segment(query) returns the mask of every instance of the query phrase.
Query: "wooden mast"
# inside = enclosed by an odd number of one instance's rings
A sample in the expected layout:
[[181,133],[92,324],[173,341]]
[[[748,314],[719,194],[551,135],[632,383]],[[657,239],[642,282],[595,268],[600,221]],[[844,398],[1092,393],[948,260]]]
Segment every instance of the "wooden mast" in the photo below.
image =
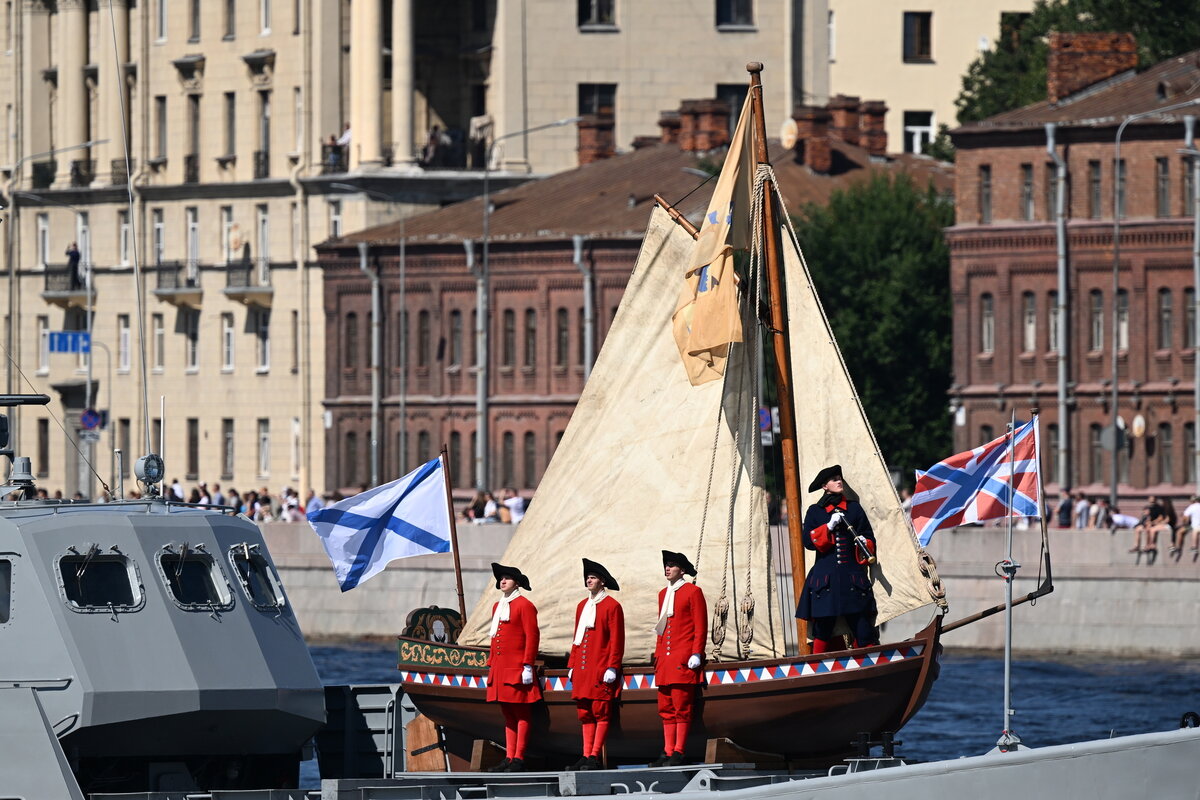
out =
[[460,560],[459,546],[456,525],[456,518],[449,475],[448,452],[446,445],[444,444],[440,454],[442,464],[447,505],[450,525],[451,545],[458,603],[461,616],[461,621],[464,626],[467,618]]
[[[788,528],[794,596],[798,603],[803,587],[806,573],[805,554],[801,537],[803,513],[800,482],[790,357],[790,339],[784,302],[782,268],[772,180],[763,183],[763,204],[766,272],[768,280],[771,324],[770,337],[775,361],[784,491],[788,513]],[[761,80],[762,62],[751,62],[746,65],[750,76],[750,87],[754,121],[753,137],[757,165],[769,165]],[[808,643],[806,620],[796,619],[798,653],[804,655],[812,652]]]

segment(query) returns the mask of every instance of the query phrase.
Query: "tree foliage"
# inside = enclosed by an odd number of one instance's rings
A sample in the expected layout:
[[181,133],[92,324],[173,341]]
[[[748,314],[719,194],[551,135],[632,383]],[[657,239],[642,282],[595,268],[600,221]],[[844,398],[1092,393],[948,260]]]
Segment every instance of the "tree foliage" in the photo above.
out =
[[930,188],[922,192],[907,175],[879,176],[834,193],[827,205],[808,205],[795,223],[814,281],[852,377],[887,463],[910,483],[912,469],[928,466],[949,454],[951,432],[946,407],[951,368],[951,305],[949,285],[949,253],[941,230],[953,223],[953,204]]
[[1136,36],[1140,66],[1145,67],[1200,46],[1200,17],[1194,4],[1175,0],[1038,0],[1030,15],[1002,14],[999,36],[991,49],[981,54],[968,68],[956,103],[959,124],[976,121],[1045,99],[1050,32],[1129,32]]

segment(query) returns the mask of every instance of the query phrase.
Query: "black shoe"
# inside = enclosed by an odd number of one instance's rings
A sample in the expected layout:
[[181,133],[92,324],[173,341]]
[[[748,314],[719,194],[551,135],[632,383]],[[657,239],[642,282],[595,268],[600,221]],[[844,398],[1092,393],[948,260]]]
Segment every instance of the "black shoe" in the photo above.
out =
[[487,772],[495,773],[506,772],[511,764],[511,759],[506,757],[503,761],[487,769]]
[[652,767],[661,767],[666,765],[671,756],[664,751],[660,755],[660,756],[648,765]]
[[577,771],[585,769],[589,759],[587,756],[583,756],[568,768],[568,769],[572,771]]
[[594,756],[589,756],[584,761],[585,763],[578,768],[582,771],[593,771],[603,769],[598,757]]
[[664,766],[672,767],[685,765],[686,761],[683,753],[677,751],[670,756]]
[[526,770],[522,759],[515,758],[510,761],[506,770],[506,772],[522,772]]

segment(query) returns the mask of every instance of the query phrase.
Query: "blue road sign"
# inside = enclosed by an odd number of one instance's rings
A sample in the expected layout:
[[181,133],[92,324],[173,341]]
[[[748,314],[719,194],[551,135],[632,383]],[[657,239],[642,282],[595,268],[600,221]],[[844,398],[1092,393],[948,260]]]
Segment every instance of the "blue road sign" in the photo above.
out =
[[50,331],[49,336],[49,352],[76,353],[90,353],[91,348],[90,333],[82,331]]
[[93,409],[90,408],[83,411],[80,418],[81,425],[84,429],[89,430],[95,429],[100,423],[100,415]]

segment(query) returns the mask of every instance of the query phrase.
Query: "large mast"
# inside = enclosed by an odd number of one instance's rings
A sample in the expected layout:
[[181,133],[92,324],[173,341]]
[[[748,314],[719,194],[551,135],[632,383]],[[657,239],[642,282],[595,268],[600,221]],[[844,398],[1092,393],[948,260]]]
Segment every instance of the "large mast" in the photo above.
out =
[[[763,202],[766,272],[768,280],[771,323],[770,336],[774,356],[780,429],[780,449],[782,458],[784,494],[787,503],[789,544],[795,601],[799,601],[805,578],[805,555],[801,537],[803,511],[800,484],[790,356],[790,339],[786,314],[778,230],[775,213],[773,181],[768,180],[763,183]],[[749,73],[754,121],[753,132],[756,164],[769,166],[761,81],[760,76],[763,66],[760,62],[749,62],[746,67]],[[798,653],[809,654],[806,620],[796,619]]]

